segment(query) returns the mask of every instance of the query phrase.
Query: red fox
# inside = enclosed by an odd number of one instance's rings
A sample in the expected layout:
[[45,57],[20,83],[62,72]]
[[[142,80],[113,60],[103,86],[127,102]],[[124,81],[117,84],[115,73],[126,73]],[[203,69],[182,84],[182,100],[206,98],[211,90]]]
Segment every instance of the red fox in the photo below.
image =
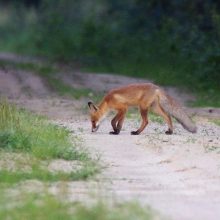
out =
[[168,125],[168,130],[164,133],[169,134],[173,134],[173,127],[171,117],[172,116],[187,130],[192,133],[196,133],[197,129],[195,125],[183,110],[181,106],[171,97],[163,90],[159,87],[151,83],[142,83],[140,84],[132,84],[111,90],[103,99],[99,105],[97,106],[90,101],[88,105],[90,109],[90,115],[92,126],[92,133],[98,130],[100,121],[106,113],[110,110],[116,110],[117,113],[111,122],[113,129],[110,133],[116,135],[120,133],[125,117],[125,115],[129,106],[138,106],[139,108],[142,119],[141,127],[135,131],[130,132],[133,135],[138,135],[144,130],[148,123],[148,111],[151,110],[155,113],[163,117],[165,121]]

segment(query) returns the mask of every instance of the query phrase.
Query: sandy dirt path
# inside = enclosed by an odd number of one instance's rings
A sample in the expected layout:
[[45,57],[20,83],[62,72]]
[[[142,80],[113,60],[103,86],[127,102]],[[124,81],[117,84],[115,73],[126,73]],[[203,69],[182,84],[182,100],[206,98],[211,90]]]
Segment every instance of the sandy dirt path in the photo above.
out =
[[[131,136],[130,131],[139,126],[138,117],[137,113],[126,119],[123,130],[120,135],[114,136],[107,134],[111,130],[110,123],[110,117],[105,120],[97,133],[92,134],[89,121],[86,112],[85,107],[87,103],[87,99],[83,99],[78,101],[60,97],[53,94],[46,88],[43,81],[32,73],[10,72],[5,73],[2,69],[0,72],[0,93],[10,98],[11,101],[38,113],[49,116],[54,122],[71,130],[73,134],[82,137],[84,144],[94,156],[97,154],[101,156],[101,163],[104,167],[100,174],[86,182],[81,181],[68,183],[69,199],[86,201],[90,198],[94,198],[94,195],[112,200],[125,201],[138,201],[142,204],[151,206],[154,209],[159,212],[162,217],[175,220],[192,220],[196,219],[205,220],[220,220],[220,127],[210,122],[207,119],[200,116],[196,117],[198,128],[198,134],[191,134],[186,131],[179,125],[175,124],[174,134],[170,136],[165,135],[166,126],[157,122],[151,122],[145,131],[140,136]],[[93,81],[100,82],[105,89],[125,82],[136,81],[136,79],[105,75],[108,79],[103,80],[103,75],[93,75]],[[73,74],[76,80],[70,79],[68,83],[78,83],[79,87],[84,85],[85,81],[79,79]],[[50,190],[55,193],[58,191],[61,183],[56,183],[50,185]],[[39,189],[39,182],[35,185]],[[216,112],[220,111],[216,108]],[[181,97],[188,97],[184,95]]]
[[165,126],[153,122],[141,136],[131,136],[129,131],[135,126],[135,121],[130,119],[126,122],[124,131],[119,136],[112,136],[108,134],[110,127],[108,120],[105,121],[97,134],[90,134],[90,128],[87,120],[74,121],[64,124],[84,139],[87,147],[94,152],[100,153],[103,163],[107,166],[97,180],[103,184],[97,186],[109,197],[124,201],[136,200],[143,204],[148,204],[164,216],[175,220],[198,219],[220,219],[220,150],[219,145],[220,141],[219,137],[220,131],[220,127],[214,126],[205,121],[199,122],[199,130],[197,134],[193,135],[186,132],[177,124],[174,135],[168,136],[164,134]]

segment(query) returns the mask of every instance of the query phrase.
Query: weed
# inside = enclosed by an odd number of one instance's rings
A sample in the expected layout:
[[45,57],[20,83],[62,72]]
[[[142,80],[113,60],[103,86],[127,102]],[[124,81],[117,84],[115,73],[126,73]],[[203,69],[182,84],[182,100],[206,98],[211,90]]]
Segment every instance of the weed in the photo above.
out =
[[219,126],[220,126],[220,119],[213,119],[210,121]]
[[0,219],[6,219],[21,220],[19,219],[46,220],[52,219],[54,220],[58,219],[73,220],[131,220],[135,219],[140,220],[147,220],[154,219],[155,215],[152,210],[148,207],[145,208],[136,203],[130,203],[116,204],[110,205],[104,202],[99,202],[93,205],[87,206],[80,203],[69,203],[65,201],[63,202],[59,200],[54,196],[47,193],[43,195],[39,194],[30,194],[24,193],[18,202],[10,201],[13,205],[9,206],[7,198],[0,197]]
[[149,117],[152,122],[156,122],[160,124],[164,124],[164,122],[163,118],[153,113],[151,113],[150,112]]
[[14,172],[10,170],[6,169],[1,169],[0,171],[1,181],[2,183],[10,185],[21,181],[35,179],[46,182],[63,181],[69,181],[84,180],[94,174],[98,171],[97,164],[95,163],[89,162],[85,164],[83,164],[82,168],[78,170],[74,170],[70,172],[69,173],[60,171],[58,172],[52,172],[47,169],[47,167],[44,167],[38,166],[43,162],[38,160],[37,163],[32,163],[30,169],[31,167],[31,170],[27,170],[22,167],[21,169]]
[[[0,147],[3,152],[12,152],[26,154],[30,155],[31,159],[28,164],[29,170],[22,168],[14,173],[7,169],[1,169],[0,174],[2,182],[12,182],[34,178],[47,181],[50,180],[57,180],[61,179],[66,180],[71,180],[84,179],[98,171],[97,161],[90,159],[88,152],[84,149],[82,147],[77,137],[73,137],[72,144],[70,140],[69,133],[70,132],[65,129],[49,123],[47,120],[42,117],[30,114],[29,112],[22,110],[17,110],[16,106],[10,105],[7,101],[0,101]],[[55,174],[48,171],[47,168],[42,168],[41,164],[44,160],[46,162],[53,159],[60,159],[81,161],[83,165],[81,169],[70,173],[64,173],[60,172]]]

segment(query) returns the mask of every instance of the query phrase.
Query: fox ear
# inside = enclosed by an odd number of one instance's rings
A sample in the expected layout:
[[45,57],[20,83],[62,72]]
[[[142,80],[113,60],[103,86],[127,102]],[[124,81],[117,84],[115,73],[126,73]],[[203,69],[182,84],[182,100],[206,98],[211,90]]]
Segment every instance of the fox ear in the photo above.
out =
[[97,111],[98,109],[98,107],[97,106],[93,104],[94,103],[90,101],[89,100],[88,105],[91,111]]

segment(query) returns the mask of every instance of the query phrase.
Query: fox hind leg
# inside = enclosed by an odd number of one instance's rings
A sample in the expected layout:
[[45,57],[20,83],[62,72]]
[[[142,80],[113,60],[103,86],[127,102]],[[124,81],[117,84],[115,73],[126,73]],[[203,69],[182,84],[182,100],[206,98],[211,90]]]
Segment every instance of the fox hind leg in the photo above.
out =
[[154,104],[152,107],[153,112],[163,117],[165,121],[168,125],[168,129],[165,133],[165,134],[170,135],[173,133],[173,129],[172,120],[170,116],[171,115],[169,115],[166,113],[165,112],[161,107],[159,104]]

